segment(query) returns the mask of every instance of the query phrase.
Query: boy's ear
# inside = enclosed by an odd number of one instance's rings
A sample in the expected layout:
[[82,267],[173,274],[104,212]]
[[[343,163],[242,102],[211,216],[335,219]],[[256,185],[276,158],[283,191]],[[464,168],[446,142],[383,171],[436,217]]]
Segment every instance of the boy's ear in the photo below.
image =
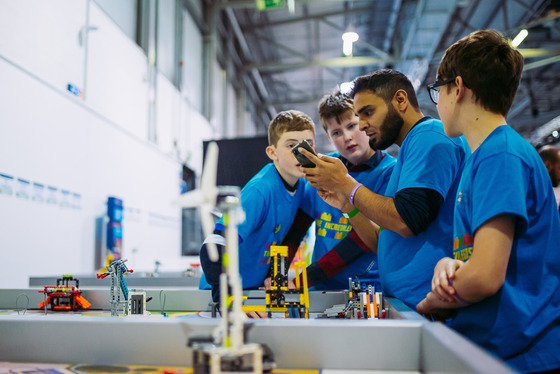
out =
[[466,96],[467,92],[467,87],[465,86],[461,76],[457,76],[455,80],[456,87],[457,93],[457,102],[459,102],[463,100]]
[[266,151],[267,156],[274,162],[279,160],[276,154],[275,150],[273,146],[267,146]]

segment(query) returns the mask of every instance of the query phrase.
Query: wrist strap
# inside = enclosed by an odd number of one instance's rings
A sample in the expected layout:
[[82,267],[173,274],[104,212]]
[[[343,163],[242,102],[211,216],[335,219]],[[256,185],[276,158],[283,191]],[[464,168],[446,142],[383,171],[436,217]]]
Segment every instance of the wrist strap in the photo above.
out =
[[355,216],[359,213],[359,210],[360,209],[356,208],[355,209],[348,213],[349,218],[353,218]]
[[[454,297],[460,302],[464,304],[468,305],[472,304],[470,302],[462,298],[455,289],[455,292]],[[453,280],[451,279],[450,278],[449,282],[451,286],[452,288],[453,286]]]
[[355,209],[348,213],[343,213],[343,216],[348,219],[352,218],[358,214],[360,209],[356,208]]
[[355,185],[351,192],[349,197],[349,201],[351,205],[354,205],[354,199],[356,192],[357,191],[359,187],[363,186],[363,184],[359,183]]
[[454,295],[457,300],[464,304],[468,305],[472,304],[470,302],[464,299],[455,291],[455,294]]

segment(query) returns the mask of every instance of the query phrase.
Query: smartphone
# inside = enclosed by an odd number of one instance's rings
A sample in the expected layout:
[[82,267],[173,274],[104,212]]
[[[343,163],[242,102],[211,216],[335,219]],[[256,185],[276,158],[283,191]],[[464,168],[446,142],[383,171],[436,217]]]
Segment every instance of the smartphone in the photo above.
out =
[[305,149],[315,155],[317,154],[306,140],[303,140],[302,142],[295,146],[292,150],[292,152],[302,167],[310,168],[314,168],[316,165],[312,162],[306,157],[297,150],[301,147]]

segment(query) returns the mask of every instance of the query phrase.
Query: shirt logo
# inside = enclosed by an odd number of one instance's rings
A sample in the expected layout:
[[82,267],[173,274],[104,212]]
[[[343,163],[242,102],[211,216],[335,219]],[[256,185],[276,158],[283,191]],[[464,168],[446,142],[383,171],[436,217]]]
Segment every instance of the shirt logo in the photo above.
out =
[[342,239],[351,231],[352,227],[348,222],[348,219],[341,217],[339,218],[338,223],[332,222],[330,221],[333,219],[332,215],[326,212],[324,212],[319,215],[317,213],[316,217],[321,217],[315,219],[316,227],[316,232],[317,236],[325,237],[332,239]]
[[472,255],[473,246],[474,242],[473,237],[466,233],[461,237],[456,237],[454,240],[453,251],[454,255],[454,259],[464,261],[468,260]]
[[276,234],[280,231],[281,227],[281,224],[278,224],[274,229],[274,233]]
[[321,220],[330,222],[332,218],[331,214],[323,213],[322,213],[320,217]]
[[457,203],[458,205],[461,201],[462,199],[462,190],[460,190],[457,197]]

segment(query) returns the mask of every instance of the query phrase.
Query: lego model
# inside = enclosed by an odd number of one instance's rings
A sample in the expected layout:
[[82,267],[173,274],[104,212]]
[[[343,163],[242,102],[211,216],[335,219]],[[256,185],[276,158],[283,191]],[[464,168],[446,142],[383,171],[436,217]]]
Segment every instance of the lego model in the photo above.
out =
[[[240,187],[216,187],[216,178],[218,154],[218,145],[213,141],[207,148],[207,156],[201,180],[201,188],[183,195],[176,201],[181,207],[187,208],[200,206],[202,223],[206,235],[212,234],[214,223],[210,212],[217,204],[220,210],[224,212],[224,221],[226,225],[226,239],[225,252],[222,257],[222,265],[225,270],[220,277],[220,309],[222,317],[220,323],[213,333],[212,337],[198,338],[190,338],[188,344],[193,350],[193,367],[194,373],[261,373],[265,370],[272,370],[275,366],[273,362],[268,361],[263,366],[263,347],[259,344],[253,343],[249,344],[244,342],[245,329],[244,322],[247,317],[242,310],[242,286],[239,274],[238,255],[238,240],[237,225],[245,219],[243,210],[240,204]],[[214,262],[220,258],[215,245],[207,245],[209,256]],[[230,290],[233,296],[228,304]]]
[[354,282],[351,277],[349,280],[348,299],[346,304],[335,305],[325,311],[324,317],[329,318],[362,319],[368,319],[372,318],[377,319],[381,319],[385,318],[385,309],[383,309],[383,298],[381,292],[375,292],[374,286],[370,285],[364,290],[362,288],[357,276]]
[[125,316],[146,316],[151,314],[146,308],[146,303],[150,301],[153,298],[146,298],[146,292],[134,289],[130,289],[129,295],[124,313]]
[[[288,284],[288,271],[289,267],[288,258],[288,246],[271,246],[270,250],[273,261],[273,274],[271,278],[271,285],[270,289],[266,291],[266,306],[242,306],[243,311],[267,311],[269,318],[272,317],[272,312],[284,312],[286,318],[309,318],[309,297],[307,283],[306,267],[304,261],[299,261],[294,264],[297,276],[295,277],[296,285],[296,289],[289,289]],[[301,280],[299,275],[301,270],[302,275]]]
[[[121,309],[122,309],[125,316],[132,315],[147,315],[151,314],[146,310],[146,292],[135,290],[129,290],[124,279],[124,275],[128,272],[132,273],[134,271],[128,269],[125,264],[126,260],[120,259],[112,262],[106,266],[105,273],[97,274],[97,278],[103,279],[110,275],[111,277],[111,316],[118,316]],[[124,300],[121,302],[121,292]]]
[[[79,279],[74,279],[72,275],[63,275],[62,278],[57,279],[57,286],[45,286],[43,290],[39,292],[44,294],[45,298],[38,306],[46,310],[47,306],[50,304],[52,311],[64,311],[82,309],[80,308],[87,309],[91,307],[91,304],[81,295],[81,291],[79,289]],[[69,282],[73,282],[76,284],[71,286]]]

